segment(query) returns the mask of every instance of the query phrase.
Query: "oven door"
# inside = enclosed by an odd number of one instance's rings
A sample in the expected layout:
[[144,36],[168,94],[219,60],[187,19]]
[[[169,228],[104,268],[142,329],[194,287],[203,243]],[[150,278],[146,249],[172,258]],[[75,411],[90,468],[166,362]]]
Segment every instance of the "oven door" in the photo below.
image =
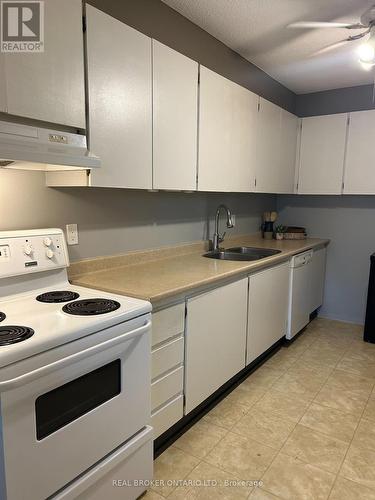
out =
[[141,430],[150,421],[150,315],[142,317],[102,331],[35,357],[38,363],[30,370],[31,360],[27,360],[28,371],[19,371],[16,377],[0,380],[6,498],[10,500],[24,498],[39,500],[48,497],[78,476]]

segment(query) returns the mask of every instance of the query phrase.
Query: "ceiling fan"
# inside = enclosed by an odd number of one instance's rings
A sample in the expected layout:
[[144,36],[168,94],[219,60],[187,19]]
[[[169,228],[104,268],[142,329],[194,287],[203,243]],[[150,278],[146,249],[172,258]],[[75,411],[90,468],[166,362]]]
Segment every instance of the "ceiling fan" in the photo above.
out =
[[375,4],[361,15],[359,22],[355,23],[325,22],[302,21],[289,24],[287,28],[308,29],[335,28],[354,30],[363,30],[361,33],[349,36],[345,39],[323,48],[314,53],[313,55],[318,55],[335,49],[347,43],[367,38],[365,42],[360,45],[358,50],[359,56],[359,60],[363,67],[368,70],[375,66]]

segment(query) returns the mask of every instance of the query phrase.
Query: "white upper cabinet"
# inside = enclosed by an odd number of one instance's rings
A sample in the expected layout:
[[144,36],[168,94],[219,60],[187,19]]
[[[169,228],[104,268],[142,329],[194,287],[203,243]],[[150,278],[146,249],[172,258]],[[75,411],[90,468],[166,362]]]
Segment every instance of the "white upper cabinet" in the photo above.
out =
[[298,128],[299,120],[297,116],[282,109],[281,128],[280,161],[280,169],[278,170],[277,181],[277,193],[293,193],[295,190],[296,162]]
[[151,39],[119,21],[87,4],[86,15],[89,118],[89,140],[90,150],[101,158],[102,167],[91,172],[90,184],[93,186],[118,187],[140,189],[152,189],[152,92],[151,69]]
[[341,194],[342,190],[344,163],[347,125],[347,114],[336,114],[321,116],[303,118],[301,136],[299,168],[298,191],[299,194]]
[[198,187],[200,191],[222,191],[247,192],[254,190],[254,182],[256,143],[257,109],[258,98],[255,94],[208,69],[200,66],[199,129],[198,180]]
[[349,123],[347,149],[344,181],[344,194],[375,194],[375,160],[374,153],[375,131],[375,109],[368,111],[364,111],[351,113]]
[[198,92],[198,63],[162,44],[153,39],[153,180],[153,189],[196,190],[197,160]]
[[0,109],[10,114],[33,119],[80,128],[86,128],[85,117],[84,58],[83,43],[82,14],[82,0],[49,0],[44,2],[45,20],[44,53],[34,53],[1,54],[0,69],[0,86],[3,90],[2,96],[0,90]]
[[280,167],[281,122],[281,108],[270,102],[260,97],[259,104],[259,111],[257,141],[256,181],[256,192],[275,192],[277,188],[278,171]]
[[256,192],[273,193],[292,193],[294,190],[295,176],[295,164],[297,137],[298,118],[294,115],[284,110],[278,106],[260,97],[259,106],[259,117],[257,141],[256,184]]

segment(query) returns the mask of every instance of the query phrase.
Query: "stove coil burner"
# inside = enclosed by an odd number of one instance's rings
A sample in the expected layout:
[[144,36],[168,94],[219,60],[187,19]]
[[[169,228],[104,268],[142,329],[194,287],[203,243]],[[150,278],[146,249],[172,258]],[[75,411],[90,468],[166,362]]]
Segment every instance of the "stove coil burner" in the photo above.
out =
[[6,315],[2,312],[0,312],[0,322],[2,322],[6,317]]
[[28,327],[20,326],[5,326],[0,328],[0,346],[5,346],[21,342],[29,338],[35,334],[34,330]]
[[120,304],[116,301],[108,299],[102,298],[95,298],[91,299],[85,299],[71,302],[63,306],[63,311],[69,314],[74,315],[85,316],[98,315],[107,313],[112,312],[120,308]]
[[71,301],[75,300],[79,298],[79,294],[75,292],[71,291],[50,291],[52,292],[47,292],[37,296],[36,299],[37,301],[47,303],[59,303]]

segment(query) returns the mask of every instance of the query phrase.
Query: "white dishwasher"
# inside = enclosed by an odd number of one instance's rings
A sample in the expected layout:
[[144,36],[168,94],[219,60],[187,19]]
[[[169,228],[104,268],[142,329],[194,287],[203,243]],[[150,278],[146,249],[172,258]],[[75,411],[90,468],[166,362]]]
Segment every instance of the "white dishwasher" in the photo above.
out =
[[287,333],[286,338],[291,339],[298,333],[308,324],[310,317],[312,300],[311,295],[312,291],[311,287],[313,250],[298,254],[291,259],[290,264],[290,290]]

